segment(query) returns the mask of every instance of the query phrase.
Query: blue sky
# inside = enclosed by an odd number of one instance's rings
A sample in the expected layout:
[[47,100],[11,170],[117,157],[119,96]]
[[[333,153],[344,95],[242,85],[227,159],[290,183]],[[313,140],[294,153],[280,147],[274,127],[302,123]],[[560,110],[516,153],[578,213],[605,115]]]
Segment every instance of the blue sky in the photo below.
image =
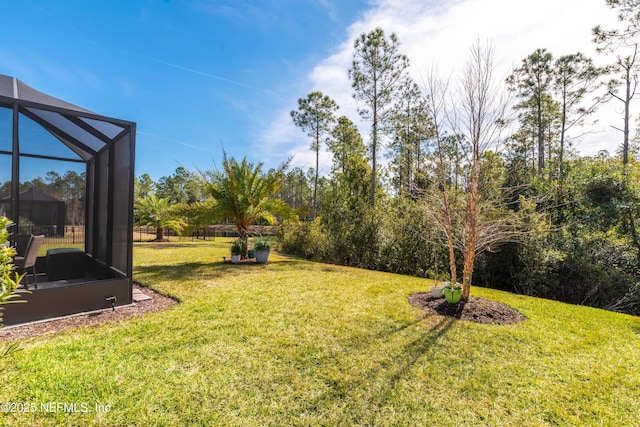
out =
[[299,77],[330,52],[331,47],[346,37],[346,28],[366,4],[361,2],[277,1],[182,1],[178,0],[112,1],[32,1],[8,2],[3,7],[2,44],[0,48],[0,72],[17,77],[34,88],[101,114],[136,121],[138,125],[136,174],[149,173],[154,179],[171,174],[177,166],[206,169],[213,167],[213,158],[219,163],[223,145],[230,155],[251,157],[256,162],[260,157],[252,148],[269,119],[269,112],[284,103],[294,107],[297,98],[305,95]]
[[[25,0],[4,3],[0,50],[0,73],[17,77],[34,88],[100,114],[135,121],[138,125],[136,161],[136,175],[148,173],[154,179],[171,174],[179,165],[191,170],[211,168],[220,163],[223,145],[229,155],[263,161],[271,168],[293,155],[293,165],[307,168],[314,165],[305,135],[292,124],[288,112],[297,107],[296,99],[318,89],[338,100],[342,113],[356,121],[366,139],[367,125],[358,122],[347,76],[355,36],[379,26],[398,34],[403,50],[412,60],[412,72],[418,80],[429,62],[436,62],[446,70],[453,70],[466,59],[469,46],[478,38],[490,40],[509,69],[537,47],[546,47],[557,56],[579,50],[594,56],[589,30],[595,25],[615,22],[615,14],[606,7],[604,0],[540,0],[537,4],[504,0],[458,0],[454,2],[414,0],[264,0],[175,0],[47,1]],[[587,153],[603,147],[602,137],[581,143]],[[321,171],[328,172],[330,158],[323,152]],[[570,11],[574,19],[565,20]]]

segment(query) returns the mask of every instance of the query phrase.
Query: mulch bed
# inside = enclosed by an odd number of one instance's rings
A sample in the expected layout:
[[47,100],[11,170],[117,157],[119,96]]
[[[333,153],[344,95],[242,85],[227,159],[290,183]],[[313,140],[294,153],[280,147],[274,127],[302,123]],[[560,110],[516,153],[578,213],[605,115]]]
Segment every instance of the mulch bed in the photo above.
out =
[[433,298],[430,293],[415,293],[409,296],[409,302],[413,305],[423,310],[439,315],[452,317],[457,319],[475,322],[485,324],[513,324],[525,321],[527,317],[511,307],[505,304],[482,298],[471,297],[468,302],[464,303],[454,304],[448,303],[445,298]]
[[80,326],[95,325],[99,325],[108,322],[117,322],[130,317],[163,310],[178,303],[176,300],[162,295],[148,288],[135,284],[132,286],[138,289],[144,294],[151,297],[153,299],[136,302],[132,305],[123,307],[116,307],[115,311],[108,309],[100,311],[69,316],[54,320],[27,324],[21,326],[5,327],[0,330],[0,341],[9,341],[58,332],[64,330]]
[[230,259],[225,259],[221,262],[224,264],[233,264],[231,265],[244,264],[257,265],[255,258],[244,258],[246,259],[242,259],[238,262],[234,263],[232,263]]
[[238,262],[236,263],[232,263],[230,259],[226,259],[222,261],[223,264],[234,265],[248,265],[263,266],[266,264],[264,263],[257,263],[255,258],[245,258],[247,259],[242,259]]

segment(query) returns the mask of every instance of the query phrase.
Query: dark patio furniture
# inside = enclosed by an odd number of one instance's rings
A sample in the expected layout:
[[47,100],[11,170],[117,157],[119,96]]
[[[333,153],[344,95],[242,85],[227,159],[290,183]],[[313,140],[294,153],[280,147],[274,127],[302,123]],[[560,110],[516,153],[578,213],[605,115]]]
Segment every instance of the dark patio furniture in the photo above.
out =
[[16,255],[24,257],[26,253],[27,247],[32,236],[31,234],[16,234],[18,235],[12,236],[13,244],[12,246],[16,249]]
[[[38,252],[44,240],[44,235],[31,235],[25,251],[24,256],[15,256],[13,262],[17,270],[26,272],[27,274],[30,267],[33,276],[35,288],[37,288],[37,273],[35,267],[36,261],[38,256]],[[24,280],[25,289],[28,289],[28,273]]]
[[85,278],[87,274],[87,258],[83,250],[75,248],[58,248],[47,250],[46,259],[46,268],[47,280],[50,282],[61,280],[65,280]]

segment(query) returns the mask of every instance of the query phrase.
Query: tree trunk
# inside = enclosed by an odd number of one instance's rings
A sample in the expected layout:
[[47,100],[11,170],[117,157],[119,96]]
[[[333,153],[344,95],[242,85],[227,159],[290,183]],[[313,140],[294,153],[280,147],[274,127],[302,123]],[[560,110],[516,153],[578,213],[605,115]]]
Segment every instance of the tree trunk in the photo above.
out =
[[455,285],[457,282],[457,270],[453,237],[453,230],[450,207],[450,203],[448,191],[445,186],[444,193],[445,208],[445,212],[447,219],[447,235],[448,243],[449,261],[449,265],[451,277],[451,283]]
[[454,244],[452,219],[449,193],[447,185],[447,178],[445,170],[444,158],[439,135],[436,138],[438,150],[439,165],[441,182],[442,187],[446,221],[446,229],[449,258],[449,265],[451,277],[451,283],[453,284],[457,283],[457,270]]
[[163,232],[163,228],[161,226],[157,226],[156,229],[156,241],[158,241],[160,242],[164,240]]
[[318,173],[319,163],[319,140],[316,146],[316,163],[315,174],[313,194],[313,204],[312,215],[314,219],[315,217],[316,219],[318,210],[317,209],[317,195],[318,177],[319,171]]
[[251,223],[238,222],[234,222],[236,226],[238,233],[238,239],[242,239],[244,246],[244,251],[241,255],[241,258],[247,258],[248,252],[247,254],[248,244],[249,228]]
[[543,172],[545,163],[544,152],[545,154],[544,143],[544,138],[542,122],[542,107],[541,105],[542,99],[540,95],[538,95],[537,103],[538,139],[538,172],[540,176],[543,176]]
[[375,207],[376,173],[376,168],[377,164],[376,160],[377,154],[377,133],[378,129],[376,105],[374,100],[373,117],[372,142],[371,148],[372,158],[372,167],[371,186],[370,199],[371,207]]
[[566,92],[563,92],[562,116],[561,117],[561,126],[560,145],[558,163],[559,161],[558,192],[558,198],[557,205],[559,206],[558,213],[558,221],[562,222],[564,217],[563,213],[564,205],[563,198],[564,200],[564,165],[563,163],[565,139],[566,125]]
[[240,230],[239,229],[240,233],[239,239],[240,238],[243,240],[244,244],[244,252],[245,253],[241,254],[241,258],[246,259],[248,256],[248,229],[244,228]]
[[623,155],[623,165],[627,165],[629,161],[629,129],[630,107],[630,103],[633,96],[631,93],[631,68],[630,66],[626,68],[626,96],[624,102],[624,124]]
[[[316,162],[313,193],[313,198],[312,217],[315,218],[317,217],[317,190],[318,180],[319,170],[318,172],[319,164],[319,158],[320,140],[319,125],[320,124],[316,123],[316,137],[315,135],[316,141],[315,147],[316,155]],[[316,118],[317,116],[317,107],[316,109]]]
[[470,294],[475,258],[477,231],[477,209],[479,178],[479,166],[480,168],[479,149],[477,143],[474,143],[471,182],[468,202],[467,207],[467,222],[468,232],[465,255],[464,256],[463,279],[463,286],[461,300],[468,301]]

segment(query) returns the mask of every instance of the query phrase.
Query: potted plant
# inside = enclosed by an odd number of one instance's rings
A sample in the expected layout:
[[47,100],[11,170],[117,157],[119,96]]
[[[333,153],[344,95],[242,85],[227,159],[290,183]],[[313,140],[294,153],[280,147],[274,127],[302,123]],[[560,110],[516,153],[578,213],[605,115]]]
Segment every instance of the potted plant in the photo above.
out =
[[448,303],[456,304],[460,302],[462,291],[462,286],[458,283],[452,284],[448,282],[443,288],[444,295]]
[[431,288],[431,296],[434,298],[440,298],[444,296],[443,291],[443,287],[448,286],[449,282],[439,282],[441,283],[436,282]]
[[245,251],[244,250],[244,243],[241,239],[237,239],[232,243],[231,248],[231,262],[234,263],[239,263],[242,255]]
[[254,244],[256,262],[262,264],[267,263],[270,251],[270,244],[267,240],[260,237]]

